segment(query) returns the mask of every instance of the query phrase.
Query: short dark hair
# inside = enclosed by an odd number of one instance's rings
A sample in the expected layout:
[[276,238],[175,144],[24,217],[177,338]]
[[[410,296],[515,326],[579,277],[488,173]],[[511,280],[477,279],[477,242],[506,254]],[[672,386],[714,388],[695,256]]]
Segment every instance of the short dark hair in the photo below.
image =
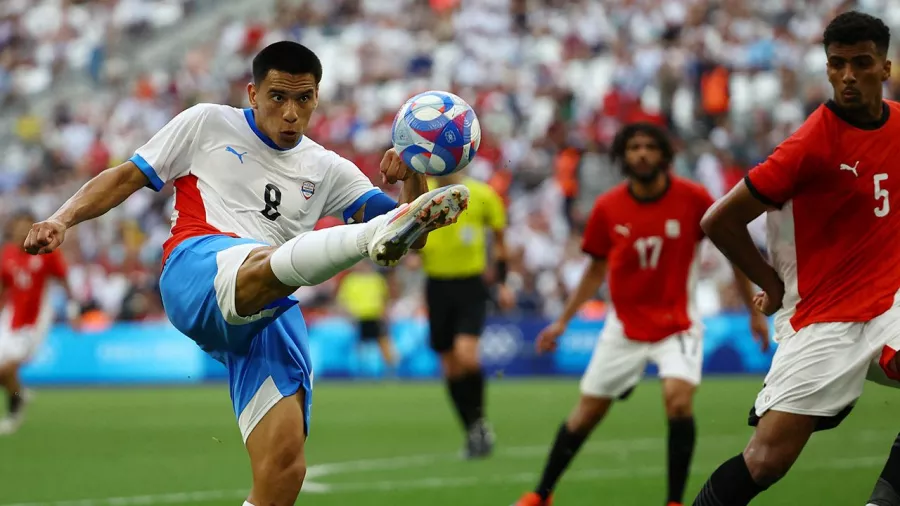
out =
[[641,134],[645,135],[653,139],[659,148],[662,154],[664,164],[668,166],[674,160],[674,149],[669,137],[663,128],[651,123],[641,122],[627,124],[617,132],[612,144],[610,152],[610,157],[613,162],[617,163],[624,159],[627,143],[631,139],[636,135]]
[[254,58],[252,64],[253,83],[259,86],[272,69],[294,75],[303,74],[312,74],[318,86],[322,76],[322,65],[315,53],[304,45],[290,41],[280,41],[269,45],[260,51]]
[[858,11],[848,11],[837,16],[829,23],[824,32],[823,39],[823,45],[826,51],[830,45],[834,43],[848,45],[864,42],[872,41],[880,54],[886,54],[890,43],[890,29],[881,19]]

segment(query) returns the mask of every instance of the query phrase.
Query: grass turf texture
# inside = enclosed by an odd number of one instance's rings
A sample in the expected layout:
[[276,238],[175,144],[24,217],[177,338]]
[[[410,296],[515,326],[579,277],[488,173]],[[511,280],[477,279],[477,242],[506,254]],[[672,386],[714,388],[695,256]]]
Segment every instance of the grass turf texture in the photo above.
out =
[[[312,436],[308,444],[308,493],[302,493],[297,504],[315,506],[362,505],[508,505],[535,484],[553,434],[578,397],[575,379],[561,380],[495,380],[490,383],[488,412],[498,434],[497,454],[487,461],[463,462],[458,457],[463,438],[440,383],[395,384],[323,383],[317,386],[313,412]],[[0,438],[0,506],[25,503],[30,505],[83,506],[145,504],[240,505],[250,482],[249,468],[224,385],[184,388],[38,390],[23,430],[11,437]],[[665,485],[665,424],[658,382],[648,381],[627,401],[618,405],[593,435],[557,489],[557,506],[615,504],[619,506],[663,504]],[[850,418],[838,430],[817,434],[791,473],[757,502],[766,505],[827,504],[864,504],[899,429],[897,391],[868,384],[865,395]],[[708,378],[697,394],[699,441],[688,491],[688,504],[711,471],[722,461],[741,451],[751,433],[745,418],[761,382],[758,378],[722,379]]]

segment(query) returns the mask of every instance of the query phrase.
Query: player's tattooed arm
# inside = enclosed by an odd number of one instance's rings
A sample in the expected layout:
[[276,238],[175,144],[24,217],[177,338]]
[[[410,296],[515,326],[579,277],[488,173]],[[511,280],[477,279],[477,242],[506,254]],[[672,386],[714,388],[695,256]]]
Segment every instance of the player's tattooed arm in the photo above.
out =
[[48,219],[33,226],[25,242],[26,252],[33,254],[44,254],[55,250],[63,242],[66,230],[82,222],[101,216],[121,203],[138,190],[148,184],[148,178],[133,162],[129,161],[116,167],[105,170],[85,184]]
[[756,306],[766,314],[773,314],[781,305],[781,300],[784,294],[784,285],[777,272],[763,257],[750,236],[747,225],[768,209],[765,204],[753,196],[746,184],[742,181],[725,196],[714,203],[701,220],[701,226],[705,234],[736,268],[765,292],[767,299],[762,307],[755,302]]

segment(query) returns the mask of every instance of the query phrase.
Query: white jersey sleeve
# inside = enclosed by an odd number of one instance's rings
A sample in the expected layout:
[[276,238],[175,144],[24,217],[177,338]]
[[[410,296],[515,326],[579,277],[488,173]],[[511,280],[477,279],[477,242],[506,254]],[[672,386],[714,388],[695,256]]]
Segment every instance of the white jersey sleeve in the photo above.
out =
[[138,149],[130,159],[148,178],[153,189],[159,191],[165,183],[185,175],[190,172],[193,151],[198,143],[197,139],[204,120],[212,106],[211,104],[198,104],[182,112],[175,117],[152,137],[148,142]]
[[324,216],[340,216],[346,224],[352,221],[352,217],[371,197],[382,192],[379,188],[375,187],[372,183],[353,162],[339,156],[335,155],[335,159],[328,170],[328,176],[330,180],[330,190],[324,209]]

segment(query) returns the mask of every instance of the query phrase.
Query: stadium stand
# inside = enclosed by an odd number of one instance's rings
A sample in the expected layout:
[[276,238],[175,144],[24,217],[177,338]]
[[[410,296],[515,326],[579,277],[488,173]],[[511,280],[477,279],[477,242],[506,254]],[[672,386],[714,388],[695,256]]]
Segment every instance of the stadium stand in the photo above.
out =
[[[88,177],[121,161],[177,112],[197,102],[221,102],[243,107],[253,52],[275,39],[294,39],[319,52],[325,67],[319,109],[308,136],[354,161],[372,177],[389,142],[391,117],[406,98],[425,89],[446,89],[458,93],[476,107],[486,136],[470,174],[493,184],[507,200],[511,222],[510,241],[516,253],[509,269],[518,286],[519,311],[555,314],[585,264],[577,248],[579,231],[594,197],[619,180],[605,155],[611,134],[624,122],[642,119],[666,124],[677,138],[680,151],[675,170],[698,179],[719,197],[826,98],[820,37],[823,20],[852,5],[880,14],[893,28],[900,27],[900,5],[891,1],[697,0],[395,0],[257,1],[252,11],[242,2],[186,0],[7,0],[0,11],[0,126],[7,140],[0,145],[0,222],[16,203],[27,202],[39,216],[46,216]],[[168,235],[171,189],[160,193],[141,192],[98,222],[80,226],[68,236],[65,251],[81,290],[79,301],[121,321],[161,317],[156,287],[161,244]],[[709,313],[736,305],[727,288],[729,274],[715,254],[706,254],[700,302]],[[412,256],[393,277],[399,296],[395,314],[418,312],[422,284]],[[331,307],[335,286],[331,283],[299,293],[308,307]],[[146,51],[146,59],[122,60],[122,45]],[[900,78],[893,78],[887,97],[900,97]]]

